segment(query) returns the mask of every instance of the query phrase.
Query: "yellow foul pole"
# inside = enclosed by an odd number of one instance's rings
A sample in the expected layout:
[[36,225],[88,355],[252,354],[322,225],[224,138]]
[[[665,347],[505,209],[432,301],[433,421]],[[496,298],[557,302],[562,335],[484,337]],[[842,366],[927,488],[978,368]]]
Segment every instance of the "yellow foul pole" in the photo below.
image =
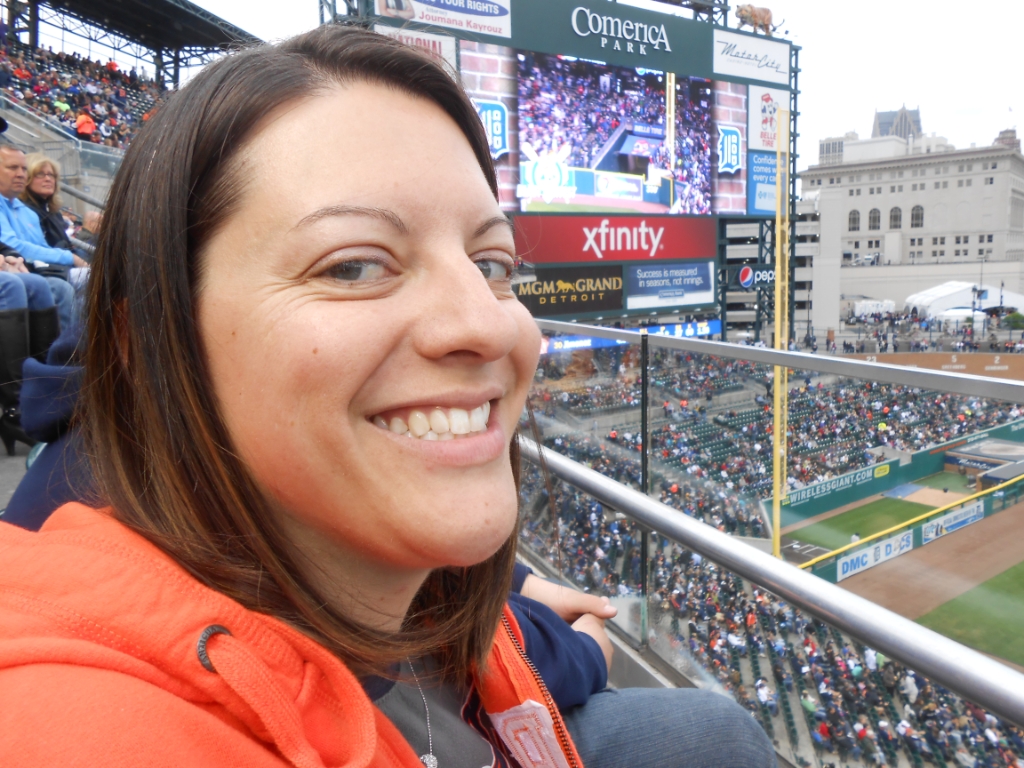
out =
[[[776,203],[775,258],[775,350],[786,350],[789,342],[789,282],[790,219],[789,180],[790,111],[781,109],[777,114],[776,153]],[[775,365],[773,391],[773,482],[772,511],[773,555],[781,558],[781,505],[788,492],[788,367]]]

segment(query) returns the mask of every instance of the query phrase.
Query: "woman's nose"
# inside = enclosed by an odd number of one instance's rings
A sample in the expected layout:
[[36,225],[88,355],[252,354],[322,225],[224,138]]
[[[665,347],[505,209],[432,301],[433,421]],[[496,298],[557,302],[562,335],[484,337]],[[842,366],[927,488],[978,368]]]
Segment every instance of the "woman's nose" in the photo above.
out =
[[421,354],[434,359],[450,355],[472,355],[485,362],[497,360],[509,354],[515,346],[519,336],[519,326],[503,304],[517,300],[511,294],[507,297],[496,295],[494,285],[485,278],[479,267],[464,254],[456,254],[440,269],[430,273],[422,312],[417,319],[415,335]]

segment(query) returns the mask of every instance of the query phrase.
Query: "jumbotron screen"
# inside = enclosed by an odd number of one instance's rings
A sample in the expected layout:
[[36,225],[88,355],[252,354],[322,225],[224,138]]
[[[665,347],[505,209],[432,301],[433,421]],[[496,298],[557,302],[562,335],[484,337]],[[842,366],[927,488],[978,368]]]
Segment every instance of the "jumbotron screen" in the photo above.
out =
[[[673,92],[668,94],[666,73],[605,65],[564,56],[518,52],[518,127],[520,150],[520,182],[516,191],[524,211],[571,211],[622,210],[653,213],[709,214],[711,210],[710,147],[710,81],[697,78],[680,80]],[[676,142],[666,142],[669,106],[676,106]]]

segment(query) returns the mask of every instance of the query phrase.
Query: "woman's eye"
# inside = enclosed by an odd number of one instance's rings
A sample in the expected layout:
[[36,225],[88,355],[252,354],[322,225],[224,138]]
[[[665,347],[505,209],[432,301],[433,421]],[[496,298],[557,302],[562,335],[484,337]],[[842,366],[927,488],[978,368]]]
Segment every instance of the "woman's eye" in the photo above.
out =
[[490,281],[504,282],[511,279],[513,271],[512,265],[502,260],[494,259],[483,259],[476,262],[476,264],[486,279]]
[[368,282],[384,278],[388,272],[384,265],[371,261],[348,261],[334,265],[327,270],[327,275],[343,282]]

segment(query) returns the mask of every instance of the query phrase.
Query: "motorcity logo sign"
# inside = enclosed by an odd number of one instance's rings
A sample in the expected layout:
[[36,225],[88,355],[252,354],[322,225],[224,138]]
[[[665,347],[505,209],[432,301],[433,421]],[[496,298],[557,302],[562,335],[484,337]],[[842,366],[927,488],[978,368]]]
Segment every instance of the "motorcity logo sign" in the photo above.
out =
[[716,74],[765,81],[788,86],[790,75],[790,48],[788,44],[753,35],[714,29],[714,48],[713,69]]
[[538,265],[549,264],[626,262],[659,260],[672,261],[695,259],[714,261],[717,256],[717,222],[710,217],[614,215],[560,215],[529,213],[515,214],[515,235],[517,252],[525,262]]
[[718,158],[719,156],[718,169],[719,173],[734,173],[742,169],[741,150],[742,135],[738,128],[731,126],[719,126]]
[[757,268],[749,266],[745,266],[740,269],[738,276],[738,281],[741,287],[747,290],[759,285],[770,285],[775,283],[775,269]]
[[601,14],[580,5],[571,12],[571,24],[574,32],[580,37],[600,37],[600,47],[618,51],[648,55],[648,46],[655,50],[668,52],[672,51],[665,25],[649,24]]
[[584,227],[583,231],[586,239],[582,252],[592,251],[598,259],[604,259],[606,252],[612,254],[618,251],[649,251],[648,256],[653,259],[657,253],[665,231],[664,225],[656,229],[647,225],[644,219],[637,227],[613,227],[609,219],[603,219],[599,225],[591,228]]

